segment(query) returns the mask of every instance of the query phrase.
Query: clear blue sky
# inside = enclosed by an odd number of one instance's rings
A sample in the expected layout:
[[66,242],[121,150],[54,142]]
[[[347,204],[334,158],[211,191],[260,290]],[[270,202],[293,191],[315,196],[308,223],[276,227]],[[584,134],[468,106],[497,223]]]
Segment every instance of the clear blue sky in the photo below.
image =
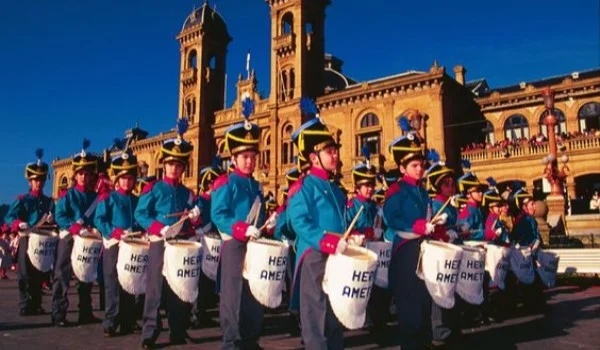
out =
[[[101,1],[57,0],[51,1],[13,0],[3,2],[0,14],[0,145],[3,151],[0,160],[0,203],[10,203],[16,195],[27,190],[23,168],[26,162],[33,161],[35,148],[44,147],[47,161],[77,152],[84,136],[92,140],[92,151],[99,151],[137,122],[152,134],[173,127],[177,112],[179,63],[179,48],[175,37],[194,5],[200,6],[204,0],[155,0]],[[344,72],[358,80],[376,78],[412,69],[427,70],[434,59],[450,69],[456,64],[462,64],[468,69],[467,80],[484,77],[494,87],[597,67],[599,63],[598,0],[447,1],[333,0],[327,12],[326,33],[326,50],[344,60]],[[260,90],[266,94],[269,89],[270,10],[263,0],[211,0],[226,21],[233,40],[230,45],[227,62],[231,99],[235,77],[244,70],[247,49],[252,49],[252,65],[258,76]],[[46,193],[52,191],[48,183]]]

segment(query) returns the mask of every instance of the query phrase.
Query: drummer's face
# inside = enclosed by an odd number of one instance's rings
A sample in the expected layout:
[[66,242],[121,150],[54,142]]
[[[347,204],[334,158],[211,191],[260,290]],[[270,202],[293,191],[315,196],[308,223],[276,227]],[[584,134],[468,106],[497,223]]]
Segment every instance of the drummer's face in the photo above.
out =
[[44,185],[44,181],[43,181],[39,179],[31,179],[29,182],[31,189],[33,192],[37,192],[41,191]]
[[86,170],[80,170],[82,171],[78,171],[75,175],[75,181],[78,186],[84,187],[89,185],[91,180],[91,173]]
[[257,153],[254,151],[244,151],[234,156],[233,160],[234,164],[238,169],[240,171],[244,174],[249,175],[253,173],[256,165],[256,159]]
[[530,200],[524,205],[524,209],[526,213],[530,215],[534,215],[536,211],[536,205],[535,201]]
[[404,166],[400,165],[400,171],[411,178],[416,179],[421,179],[424,173],[423,162],[422,160],[413,160],[409,162]]
[[359,186],[358,191],[361,196],[368,199],[372,198],[374,190],[374,189],[373,185],[369,184],[364,184]]
[[330,146],[323,149],[318,153],[318,157],[315,157],[317,161],[321,166],[325,170],[330,171],[334,171],[338,168],[339,156],[338,148],[334,146]]
[[442,179],[440,187],[440,191],[443,196],[450,197],[454,195],[456,191],[455,186],[455,182],[453,178],[451,177],[444,177],[446,178]]
[[181,163],[177,161],[170,161],[165,163],[165,175],[167,178],[174,179],[178,179],[180,178],[182,174],[184,169],[184,165]]
[[134,176],[130,175],[126,175],[119,177],[118,182],[118,184],[119,188],[128,193],[132,191],[135,185],[136,180]]

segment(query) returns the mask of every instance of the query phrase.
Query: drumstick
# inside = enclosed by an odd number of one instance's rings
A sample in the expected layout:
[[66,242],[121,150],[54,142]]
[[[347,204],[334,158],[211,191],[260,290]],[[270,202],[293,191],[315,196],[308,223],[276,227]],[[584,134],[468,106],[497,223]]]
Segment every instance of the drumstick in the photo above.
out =
[[364,206],[361,206],[353,219],[348,227],[346,231],[342,237],[343,240],[347,240],[348,237],[350,233],[353,229],[364,208]]
[[178,212],[170,214],[167,214],[163,216],[165,218],[178,217],[187,213],[187,211],[182,211],[184,212]]
[[452,196],[448,198],[444,204],[437,212],[430,222],[431,223],[435,222],[437,220],[444,210],[448,205],[451,201],[454,196]]
[[34,228],[38,228],[42,226],[42,225],[46,223],[47,219],[49,214],[45,214],[33,227]]
[[141,236],[145,233],[142,231],[137,231],[133,232],[130,232],[130,233],[123,236],[123,238],[133,237],[140,236]]

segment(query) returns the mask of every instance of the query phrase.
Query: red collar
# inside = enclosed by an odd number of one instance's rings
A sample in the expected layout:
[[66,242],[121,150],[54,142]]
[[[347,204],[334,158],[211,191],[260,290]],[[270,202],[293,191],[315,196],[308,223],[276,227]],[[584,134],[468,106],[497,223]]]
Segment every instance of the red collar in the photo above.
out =
[[499,215],[494,213],[495,212],[490,211],[488,215],[488,218],[496,219],[499,218]]
[[40,197],[42,195],[42,191],[35,191],[31,190],[30,193],[30,195],[36,198]]
[[130,194],[132,192],[130,191],[128,192],[121,188],[119,188],[118,187],[117,192],[120,194],[124,196],[126,196]]
[[402,181],[407,184],[410,185],[415,186],[419,186],[420,179],[415,179],[407,175],[405,175],[402,177]]
[[233,170],[235,174],[241,177],[250,178],[252,177],[252,174],[246,174],[244,173],[236,167],[237,168],[233,168],[235,169]]
[[211,197],[209,193],[203,192],[199,194],[199,198],[200,197],[206,200],[210,200]]
[[178,186],[180,184],[180,180],[178,179],[172,179],[164,176],[163,181],[166,183],[172,186]]
[[448,200],[449,197],[445,196],[441,194],[436,194],[435,198],[434,199],[444,203]]
[[366,202],[368,202],[370,199],[361,195],[362,194],[357,194],[355,197],[357,200],[363,203]]
[[311,167],[310,171],[310,175],[312,175],[323,180],[329,181],[329,172],[323,169],[315,167]]
[[79,184],[75,184],[74,188],[78,191],[83,193],[88,192],[84,186],[80,186]]

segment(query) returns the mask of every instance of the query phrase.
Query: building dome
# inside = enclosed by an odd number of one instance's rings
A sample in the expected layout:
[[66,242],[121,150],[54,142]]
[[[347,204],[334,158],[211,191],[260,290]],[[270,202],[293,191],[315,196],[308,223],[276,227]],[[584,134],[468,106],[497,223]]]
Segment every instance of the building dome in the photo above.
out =
[[182,28],[182,32],[190,28],[197,26],[201,26],[205,31],[216,32],[220,32],[228,35],[227,28],[224,20],[218,12],[213,8],[209,6],[207,1],[199,8],[194,10],[188,15],[183,24]]

